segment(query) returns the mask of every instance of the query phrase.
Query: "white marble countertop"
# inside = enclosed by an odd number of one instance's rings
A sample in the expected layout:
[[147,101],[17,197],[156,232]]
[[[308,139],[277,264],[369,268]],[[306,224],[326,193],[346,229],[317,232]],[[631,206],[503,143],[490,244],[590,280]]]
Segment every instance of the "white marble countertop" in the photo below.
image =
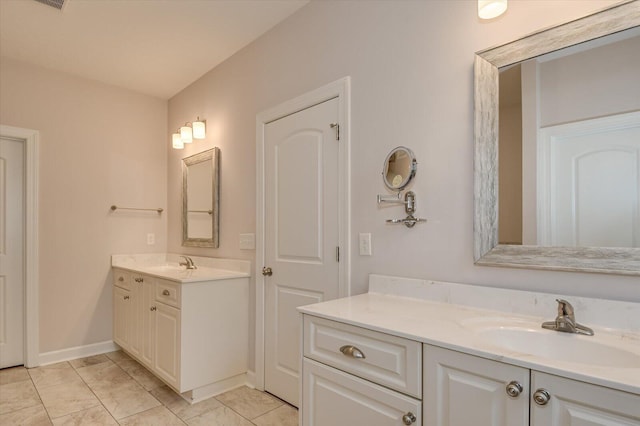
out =
[[586,336],[543,330],[543,332],[556,333],[568,346],[582,339],[591,339],[587,343],[597,342],[629,353],[625,366],[595,365],[537,356],[506,349],[489,343],[479,331],[483,326],[500,324],[539,331],[541,322],[552,318],[543,318],[436,301],[373,292],[369,293],[302,307],[300,312],[374,330],[401,337],[535,370],[608,387],[640,395],[640,335],[633,330],[619,330],[593,327],[596,336]]
[[178,264],[185,259],[176,254],[136,254],[134,255],[112,255],[112,267],[143,274],[180,283],[188,283],[250,277],[250,261],[190,256],[198,268],[189,270]]

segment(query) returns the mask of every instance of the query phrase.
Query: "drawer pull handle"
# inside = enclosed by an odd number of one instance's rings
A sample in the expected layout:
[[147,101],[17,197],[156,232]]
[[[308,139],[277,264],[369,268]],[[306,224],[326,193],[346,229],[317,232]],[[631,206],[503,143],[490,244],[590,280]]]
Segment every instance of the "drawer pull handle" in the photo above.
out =
[[167,289],[163,290],[162,295],[167,296],[171,295],[170,294],[169,290],[165,290]]
[[150,311],[156,311],[157,307],[156,309],[156,306],[152,306],[151,308],[150,306]]
[[415,415],[411,412],[409,412],[404,415],[403,414],[402,420],[405,425],[410,425],[416,421],[417,419]]
[[123,297],[125,301],[126,300],[129,300],[130,298],[131,297],[127,295]]
[[362,351],[356,347],[351,345],[345,345],[340,348],[340,352],[342,352],[345,356],[349,356],[353,358],[360,359],[364,359],[366,358]]

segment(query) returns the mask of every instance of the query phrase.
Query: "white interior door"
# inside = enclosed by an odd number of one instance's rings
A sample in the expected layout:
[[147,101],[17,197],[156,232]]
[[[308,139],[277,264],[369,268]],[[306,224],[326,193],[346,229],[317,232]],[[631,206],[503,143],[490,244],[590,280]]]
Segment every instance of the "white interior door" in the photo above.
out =
[[24,364],[24,234],[25,230],[24,217],[24,144],[20,141],[0,137],[0,368]]
[[548,170],[548,177],[541,193],[545,200],[540,203],[547,206],[538,225],[542,245],[594,247],[640,247],[640,113],[627,114],[624,125],[616,124],[620,117],[610,117],[559,126],[544,132],[553,134],[547,137],[548,165],[542,165]]
[[265,277],[265,390],[296,406],[298,405],[300,344],[300,321],[296,307],[337,298],[339,293],[338,243],[339,239],[338,178],[338,150],[337,128],[330,126],[338,121],[338,99],[334,98],[312,107],[269,123],[265,127],[265,266],[271,268],[273,275]]

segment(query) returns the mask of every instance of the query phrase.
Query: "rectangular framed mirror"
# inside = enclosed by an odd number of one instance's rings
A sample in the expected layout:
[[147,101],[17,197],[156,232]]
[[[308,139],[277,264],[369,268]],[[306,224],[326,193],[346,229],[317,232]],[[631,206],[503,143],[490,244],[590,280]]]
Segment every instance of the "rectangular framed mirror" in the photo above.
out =
[[[535,33],[504,45],[478,52],[475,59],[474,258],[477,265],[636,275],[640,274],[640,102],[640,0],[621,3],[592,15]],[[626,139],[613,139],[616,133],[626,133]],[[516,97],[507,93],[514,88]],[[509,117],[517,117],[515,125]]]
[[219,248],[219,148],[213,148],[182,159],[183,189],[183,206],[182,217],[183,233],[182,246],[207,247]]

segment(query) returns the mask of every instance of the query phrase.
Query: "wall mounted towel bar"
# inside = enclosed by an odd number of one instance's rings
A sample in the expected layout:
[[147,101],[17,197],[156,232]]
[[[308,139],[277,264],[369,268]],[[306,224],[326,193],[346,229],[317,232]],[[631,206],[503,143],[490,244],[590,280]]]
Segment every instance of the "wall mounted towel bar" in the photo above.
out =
[[118,210],[116,209],[125,210],[145,211],[154,211],[160,214],[164,211],[163,210],[162,208],[153,209],[155,208],[137,208],[121,207],[114,205],[113,205],[109,208],[113,211]]

